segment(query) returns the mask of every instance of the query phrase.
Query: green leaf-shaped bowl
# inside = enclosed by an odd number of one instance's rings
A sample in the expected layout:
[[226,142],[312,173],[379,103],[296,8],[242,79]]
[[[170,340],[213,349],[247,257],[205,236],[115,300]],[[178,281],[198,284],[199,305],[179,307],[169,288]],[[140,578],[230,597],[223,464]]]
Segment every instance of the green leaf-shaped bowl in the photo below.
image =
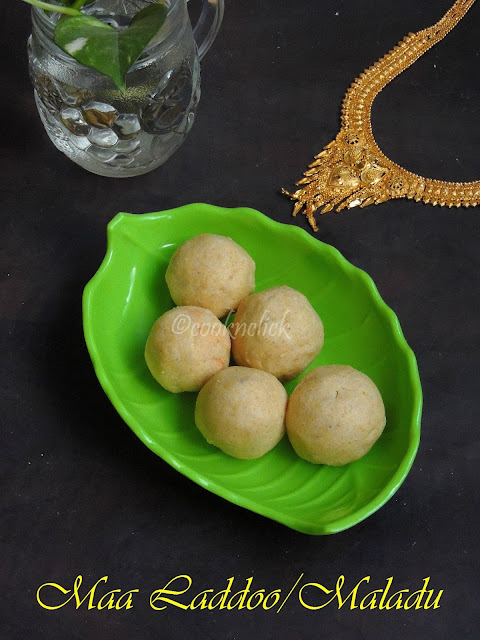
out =
[[[336,249],[313,238],[297,227],[277,223],[255,210],[244,208],[228,209],[194,203],[171,211],[139,215],[120,213],[108,225],[108,250],[102,265],[84,290],[83,309],[85,338],[99,381],[116,409],[139,438],[170,465],[205,488],[237,504],[308,534],[331,534],[351,527],[379,509],[397,490],[410,469],[419,444],[422,393],[415,357],[405,340],[394,312],[383,302],[370,276],[346,261]],[[306,295],[325,323],[325,346],[313,365],[348,364],[368,374],[378,386],[386,407],[387,425],[380,439],[365,457],[344,467],[315,466],[297,457],[286,437],[271,452],[256,461],[233,459],[206,442],[194,425],[195,394],[172,394],[162,389],[151,377],[144,360],[144,344],[155,319],[173,306],[164,278],[167,263],[177,246],[188,238],[206,232],[230,236],[250,253],[256,263],[257,291],[278,285],[289,285]],[[298,380],[285,385],[290,393]]]

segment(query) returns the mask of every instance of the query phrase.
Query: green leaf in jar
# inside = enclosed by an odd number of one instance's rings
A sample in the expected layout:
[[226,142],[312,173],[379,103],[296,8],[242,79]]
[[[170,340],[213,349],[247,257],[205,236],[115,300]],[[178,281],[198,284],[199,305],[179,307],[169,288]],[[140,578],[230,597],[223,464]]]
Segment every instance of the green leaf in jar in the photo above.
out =
[[128,70],[136,61],[163,24],[167,14],[167,7],[163,4],[151,4],[136,14],[127,29],[120,31],[92,16],[82,15],[61,18],[56,26],[54,40],[57,45],[80,63],[104,74],[111,78],[122,92],[126,90],[126,75]]
[[57,0],[58,3],[59,1],[62,5],[67,6],[72,6],[77,9],[85,5],[91,4],[96,0]]
[[86,5],[91,4],[96,0],[56,0],[56,3],[47,2],[40,0],[22,0],[29,4],[48,11],[58,13],[65,15],[81,15],[80,8]]

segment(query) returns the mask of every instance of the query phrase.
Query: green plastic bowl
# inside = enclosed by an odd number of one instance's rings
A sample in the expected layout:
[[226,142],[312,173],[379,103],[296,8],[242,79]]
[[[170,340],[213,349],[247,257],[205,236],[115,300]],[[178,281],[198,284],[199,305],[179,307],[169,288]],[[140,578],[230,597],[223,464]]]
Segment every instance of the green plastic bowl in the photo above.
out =
[[[255,210],[246,208],[226,209],[204,204],[193,204],[173,210],[140,215],[120,213],[108,224],[108,249],[104,261],[83,292],[83,312],[85,339],[100,383],[120,415],[143,442],[170,465],[205,488],[234,503],[308,534],[331,534],[353,526],[380,508],[397,490],[410,470],[419,444],[422,396],[415,356],[405,341],[398,321],[392,310],[383,302],[370,276],[349,263],[336,249],[311,237],[298,227],[277,223]],[[151,376],[144,361],[144,346],[153,322],[173,305],[164,278],[168,261],[178,245],[194,235],[207,232],[229,236],[248,251],[256,263],[257,292],[276,285],[289,285],[305,294],[325,323],[325,346],[312,366],[328,364],[348,364],[364,372],[375,381],[385,401],[387,424],[383,435],[365,457],[344,467],[317,466],[302,460],[295,454],[286,437],[273,450],[258,460],[233,459],[206,442],[194,424],[195,393],[171,394],[160,387]],[[290,393],[298,379],[285,385]]]

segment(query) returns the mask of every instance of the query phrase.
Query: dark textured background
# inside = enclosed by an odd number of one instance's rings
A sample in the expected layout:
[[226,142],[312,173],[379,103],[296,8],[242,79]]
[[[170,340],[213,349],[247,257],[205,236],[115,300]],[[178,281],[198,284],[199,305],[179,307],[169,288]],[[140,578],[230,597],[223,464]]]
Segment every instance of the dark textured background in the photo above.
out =
[[[424,390],[422,440],[416,461],[404,485],[385,507],[353,529],[327,538],[302,535],[227,502],[182,477],[142,445],[118,416],[98,385],[83,341],[81,321],[81,291],[104,257],[106,223],[120,210],[145,213],[199,200],[225,206],[249,205],[278,220],[290,223],[291,203],[277,194],[280,186],[291,186],[317,151],[337,134],[341,99],[353,78],[409,32],[434,23],[449,6],[449,1],[303,0],[229,0],[222,32],[203,64],[203,94],[195,125],[186,143],[165,166],[146,176],[120,181],[91,175],[64,158],[48,141],[36,113],[28,80],[25,48],[29,29],[29,10],[18,0],[2,3],[1,126],[1,287],[2,437],[0,453],[1,490],[0,637],[12,640],[67,640],[288,639],[309,638],[479,639],[479,438],[480,209],[451,210],[402,201],[321,218],[318,238],[334,245],[350,260],[370,273],[387,303],[397,312],[409,343],[417,354]],[[479,49],[480,2],[456,30],[386,89],[375,103],[373,125],[381,147],[392,159],[417,172],[439,178],[464,180],[480,178],[480,99]],[[228,577],[235,576],[238,589],[252,575],[257,589],[288,589],[299,573],[330,586],[342,572],[351,586],[368,574],[375,589],[393,574],[397,588],[418,588],[427,575],[435,589],[445,589],[438,611],[304,610],[292,599],[279,614],[264,611],[154,612],[149,608],[147,594],[177,574],[190,573],[196,590],[224,588]],[[34,599],[37,587],[50,580],[69,588],[79,573],[89,585],[108,574],[110,588],[141,588],[132,611],[42,610]]]

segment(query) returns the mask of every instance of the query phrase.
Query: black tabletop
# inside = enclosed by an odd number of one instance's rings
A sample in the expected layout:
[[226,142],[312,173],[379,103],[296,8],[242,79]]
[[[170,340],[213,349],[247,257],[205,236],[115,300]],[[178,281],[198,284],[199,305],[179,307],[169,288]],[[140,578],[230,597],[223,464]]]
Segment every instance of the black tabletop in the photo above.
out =
[[[291,203],[278,192],[281,186],[291,187],[315,154],[338,133],[342,95],[358,73],[392,48],[406,34],[432,24],[449,8],[449,0],[425,3],[365,0],[227,1],[224,24],[217,40],[202,64],[202,97],[194,126],[184,146],[162,167],[142,177],[118,180],[95,176],[76,166],[52,146],[39,122],[28,77],[26,43],[30,28],[29,8],[18,0],[2,4],[0,14],[3,32],[1,146],[2,232],[1,337],[2,387],[0,621],[2,638],[46,640],[288,639],[309,638],[471,639],[479,637],[479,438],[480,209],[446,209],[403,200],[320,218],[317,238],[331,244],[373,277],[383,298],[397,313],[407,340],[417,355],[424,393],[421,447],[405,483],[383,508],[352,529],[327,537],[303,535],[217,497],[179,474],[144,446],[116,413],[97,381],[82,337],[81,292],[105,255],[107,222],[119,211],[158,211],[191,202],[254,207],[276,220],[309,228],[304,217],[291,219]],[[419,174],[447,180],[480,179],[479,2],[452,33],[383,91],[374,104],[373,129],[381,147],[390,158]],[[250,592],[281,590],[282,600],[303,573],[301,584],[316,583],[305,590],[303,605],[296,591],[283,608],[183,609],[200,591],[223,591],[233,576],[232,594],[250,585]],[[431,608],[384,608],[364,609],[357,605],[368,591],[385,589],[390,577],[390,592],[419,590],[427,577]],[[65,606],[49,611],[37,602],[37,589],[45,583],[55,583],[58,605],[63,587]],[[113,588],[116,605],[128,605],[128,590],[133,590],[130,607],[98,609],[99,598]],[[150,606],[150,594],[163,587],[178,592],[187,588],[190,576],[190,590]],[[76,577],[82,575],[81,598],[100,580],[90,599],[77,607],[73,591]],[[341,606],[334,587],[344,575],[343,599],[360,583],[354,609],[353,596]]]

